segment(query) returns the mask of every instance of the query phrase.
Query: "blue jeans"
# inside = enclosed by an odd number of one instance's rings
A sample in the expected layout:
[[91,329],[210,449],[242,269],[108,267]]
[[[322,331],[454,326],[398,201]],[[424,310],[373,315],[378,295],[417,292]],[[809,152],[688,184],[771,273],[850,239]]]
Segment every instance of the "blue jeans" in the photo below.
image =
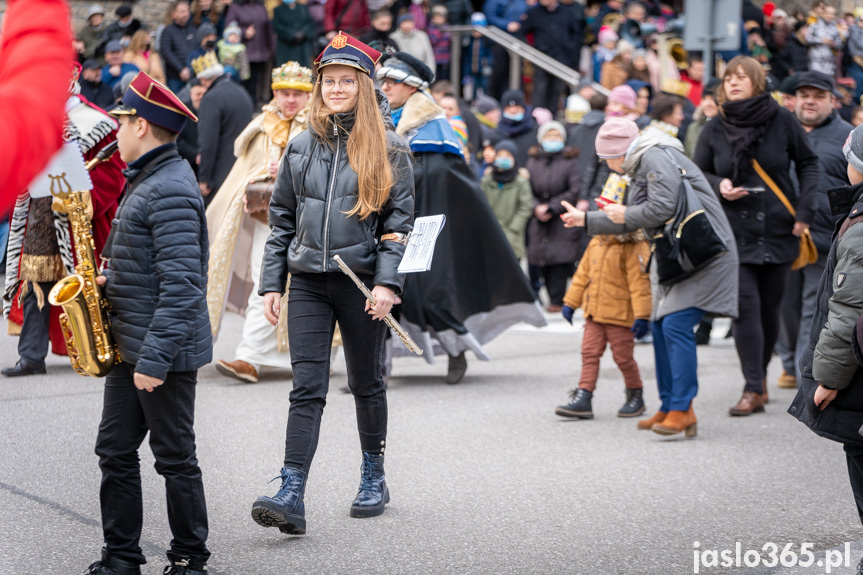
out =
[[178,94],[185,86],[187,83],[178,78],[168,78],[167,81],[168,86],[174,94]]
[[[340,272],[293,274],[289,288],[288,333],[293,375],[293,389],[290,394],[290,406],[287,425],[284,465],[308,472],[317,446],[320,426],[329,385],[331,347],[336,321],[340,327],[348,374],[348,385],[354,396],[361,449],[366,452],[382,453],[385,445],[388,418],[385,383],[383,379],[383,359],[386,323],[374,320],[364,309],[366,298],[350,279]],[[371,290],[373,277],[359,276]]]
[[689,308],[668,315],[652,323],[653,341],[657,379],[661,404],[660,411],[687,411],[698,390],[696,344],[693,330],[706,313],[698,308]]

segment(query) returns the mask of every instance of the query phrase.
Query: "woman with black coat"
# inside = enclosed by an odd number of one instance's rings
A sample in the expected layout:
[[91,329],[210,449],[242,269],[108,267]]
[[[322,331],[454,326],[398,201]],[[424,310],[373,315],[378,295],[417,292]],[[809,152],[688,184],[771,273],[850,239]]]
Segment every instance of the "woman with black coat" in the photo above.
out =
[[581,256],[581,230],[576,228],[566,228],[559,216],[567,211],[560,202],[567,201],[574,205],[578,202],[581,185],[581,173],[578,160],[578,150],[566,146],[566,132],[563,125],[555,121],[550,121],[539,127],[538,136],[539,145],[530,149],[527,169],[529,173],[533,195],[533,215],[528,223],[527,236],[527,252],[530,265],[538,267],[544,279],[550,302],[548,312],[560,313],[569,281],[575,270],[575,263]]
[[[404,240],[413,227],[414,185],[410,150],[394,131],[386,99],[376,94],[371,77],[381,53],[340,32],[319,57],[318,79],[313,91],[307,131],[289,142],[278,172],[269,210],[270,236],[266,244],[259,289],[267,319],[276,326],[280,313],[288,313],[288,328],[293,377],[281,487],[273,497],[258,497],[251,510],[254,521],[265,527],[278,527],[283,534],[304,534],[306,529],[303,499],[307,475],[315,452],[329,383],[331,345],[336,321],[340,327],[347,364],[349,388],[354,395],[362,456],[360,488],[349,512],[353,518],[380,515],[389,499],[383,468],[387,425],[387,403],[383,369],[386,329],[384,321],[402,288],[404,279],[397,270],[406,248]],[[340,271],[336,255],[368,286],[377,302],[372,306],[350,278]],[[291,272],[288,310],[279,308]]]
[[[818,183],[818,159],[809,146],[806,135],[793,114],[780,107],[766,91],[766,80],[760,64],[752,58],[741,56],[730,60],[717,94],[720,114],[715,121],[706,124],[699,138],[693,160],[705,174],[721,201],[733,229],[740,258],[739,279],[739,314],[733,325],[737,351],[745,380],[743,395],[738,403],[729,410],[731,415],[741,416],[763,411],[767,399],[766,372],[778,335],[780,310],[784,288],[792,263],[799,253],[799,237],[812,221]],[[797,210],[796,220],[772,190],[770,184],[758,175],[753,158]],[[800,184],[800,194],[795,192],[790,173],[792,161]]]

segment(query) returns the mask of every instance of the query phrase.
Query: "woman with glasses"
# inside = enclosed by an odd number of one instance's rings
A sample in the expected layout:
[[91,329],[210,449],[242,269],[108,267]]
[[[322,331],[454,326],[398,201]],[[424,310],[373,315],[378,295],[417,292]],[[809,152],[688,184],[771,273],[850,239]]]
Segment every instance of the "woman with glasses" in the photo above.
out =
[[[288,329],[293,375],[281,487],[273,497],[259,497],[253,505],[252,518],[263,527],[277,527],[285,534],[305,534],[304,489],[316,446],[329,383],[331,343],[336,322],[340,324],[348,372],[348,384],[355,399],[362,458],[360,489],[349,510],[352,517],[380,516],[389,498],[383,469],[387,424],[387,403],[382,367],[386,326],[383,321],[402,290],[403,279],[396,270],[405,250],[404,239],[413,227],[414,191],[410,153],[403,140],[393,132],[387,100],[377,96],[370,77],[381,54],[351,37],[339,33],[318,58],[318,81],[313,90],[308,130],[289,143],[279,169],[270,206],[269,220],[272,231],[266,245],[259,291],[264,298],[264,312],[270,323],[277,323],[289,272],[291,276],[288,311]],[[372,291],[376,301],[372,306],[332,258],[337,254]]]

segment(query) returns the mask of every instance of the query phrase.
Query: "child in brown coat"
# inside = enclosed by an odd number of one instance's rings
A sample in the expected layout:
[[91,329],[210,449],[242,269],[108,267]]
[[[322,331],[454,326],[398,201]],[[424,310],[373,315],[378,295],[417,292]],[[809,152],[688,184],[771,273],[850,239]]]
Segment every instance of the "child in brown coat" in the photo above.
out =
[[647,269],[650,253],[649,244],[640,231],[623,236],[603,235],[594,236],[588,245],[564,299],[563,315],[570,323],[575,310],[581,306],[586,320],[582,345],[582,370],[578,387],[572,391],[570,404],[556,407],[555,413],[561,416],[588,419],[593,419],[591,402],[598,378],[600,359],[606,348],[610,344],[614,360],[623,374],[626,388],[626,403],[618,412],[618,417],[637,417],[645,411],[642,393],[642,382],[637,364],[633,356],[634,337],[643,337],[648,331],[652,305],[649,275]]

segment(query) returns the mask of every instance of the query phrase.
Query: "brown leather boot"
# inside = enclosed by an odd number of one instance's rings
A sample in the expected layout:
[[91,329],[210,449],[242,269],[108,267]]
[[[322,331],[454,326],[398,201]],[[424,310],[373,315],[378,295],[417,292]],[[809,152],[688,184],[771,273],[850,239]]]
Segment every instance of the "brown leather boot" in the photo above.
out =
[[675,435],[684,432],[687,438],[691,438],[697,436],[697,421],[691,404],[687,411],[669,411],[667,417],[660,423],[655,424],[651,429],[656,433],[665,436]]
[[641,430],[650,430],[655,424],[662,423],[667,416],[667,412],[659,411],[652,416],[648,419],[642,420],[637,423],[637,428]]
[[242,360],[237,360],[233,362],[226,362],[222,360],[217,360],[215,367],[221,374],[235,378],[247,383],[254,383],[258,382],[258,373],[254,366]]
[[777,386],[781,389],[795,389],[797,386],[797,382],[796,378],[794,374],[789,374],[784,369],[778,379]]
[[735,416],[747,416],[753,413],[764,412],[764,402],[763,395],[749,391],[744,391],[741,398],[737,404],[729,410],[730,415]]
[[767,381],[766,377],[762,380],[762,396],[764,405],[769,404],[768,389]]

